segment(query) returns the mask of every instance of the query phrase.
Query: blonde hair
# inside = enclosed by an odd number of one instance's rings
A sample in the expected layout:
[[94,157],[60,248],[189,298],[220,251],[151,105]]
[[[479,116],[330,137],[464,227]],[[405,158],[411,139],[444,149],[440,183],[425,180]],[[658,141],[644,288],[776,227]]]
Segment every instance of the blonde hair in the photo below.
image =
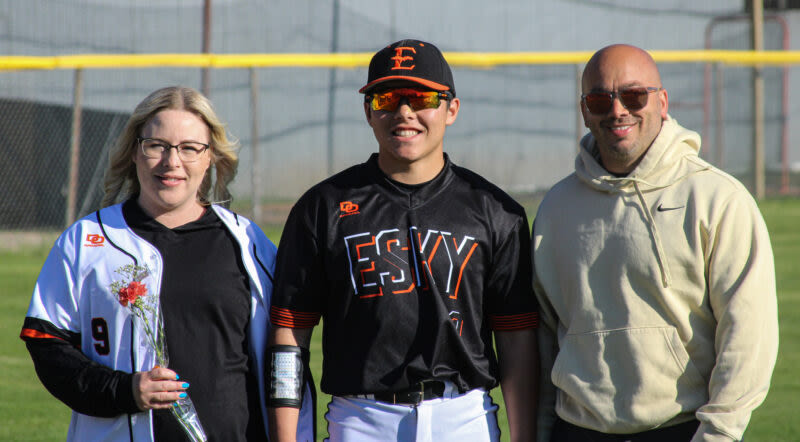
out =
[[[137,138],[141,136],[142,129],[158,112],[169,109],[185,110],[199,116],[209,127],[211,139],[210,144],[211,163],[198,190],[198,200],[205,205],[217,203],[229,206],[232,197],[227,187],[237,173],[239,143],[235,140],[229,140],[224,125],[217,116],[210,101],[198,91],[192,88],[180,86],[171,86],[154,91],[136,106],[123,131],[109,153],[109,165],[104,174],[104,196],[100,207],[109,206],[123,201],[140,192],[140,187],[133,158],[138,147]],[[213,195],[212,192],[212,174],[215,174],[213,181]]]

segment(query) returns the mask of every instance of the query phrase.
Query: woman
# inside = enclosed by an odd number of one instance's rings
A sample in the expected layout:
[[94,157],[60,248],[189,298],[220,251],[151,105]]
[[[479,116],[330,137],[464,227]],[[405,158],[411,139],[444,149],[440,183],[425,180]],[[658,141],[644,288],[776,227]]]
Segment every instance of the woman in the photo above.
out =
[[[21,335],[26,342],[40,380],[51,393],[74,410],[67,440],[183,440],[186,436],[169,408],[188,393],[210,441],[266,440],[264,375],[268,368],[264,359],[275,247],[257,225],[211,201],[230,202],[227,186],[235,175],[237,164],[236,144],[228,140],[225,129],[206,98],[197,91],[184,87],[169,87],[153,92],[137,106],[112,152],[105,178],[103,208],[71,225],[55,243],[38,278]],[[149,293],[159,295],[169,360],[168,367],[158,367],[152,345],[146,345],[146,334],[109,287],[124,278],[118,270],[127,265],[148,271],[142,282]],[[307,388],[303,411],[305,419],[298,426],[305,438],[313,439],[313,389]]]

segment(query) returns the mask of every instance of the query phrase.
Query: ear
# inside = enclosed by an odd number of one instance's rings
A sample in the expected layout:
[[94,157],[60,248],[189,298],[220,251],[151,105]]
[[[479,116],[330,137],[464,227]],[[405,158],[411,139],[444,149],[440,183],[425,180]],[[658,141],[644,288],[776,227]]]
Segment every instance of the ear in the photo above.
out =
[[447,110],[446,125],[451,125],[456,121],[458,112],[460,107],[460,101],[457,97],[450,100]]
[[131,162],[135,164],[137,160],[138,155],[141,150],[139,147],[138,143],[135,139],[133,148],[130,152],[130,158]]
[[218,159],[218,157],[215,153],[212,147],[210,146],[207,150],[208,166],[207,166],[209,170],[215,165]]
[[666,120],[668,112],[668,94],[666,90],[667,89],[663,89],[658,92],[658,97],[660,104],[660,113],[662,120]]
[[579,100],[578,104],[581,112],[585,127],[589,127],[587,121],[587,113],[588,111],[585,106],[582,99],[579,99]]
[[368,123],[370,123],[371,119],[371,109],[369,104],[365,102],[364,104],[363,102],[364,108],[365,116]]

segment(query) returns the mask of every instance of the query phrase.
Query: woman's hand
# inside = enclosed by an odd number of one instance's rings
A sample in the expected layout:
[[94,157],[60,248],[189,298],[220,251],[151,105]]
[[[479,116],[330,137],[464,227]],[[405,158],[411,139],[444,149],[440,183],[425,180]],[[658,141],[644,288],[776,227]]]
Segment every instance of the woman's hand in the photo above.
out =
[[184,390],[189,387],[188,383],[182,381],[178,381],[178,376],[173,370],[157,366],[147,372],[136,372],[133,376],[132,386],[134,399],[137,405],[141,410],[156,409],[167,409],[171,407],[174,402],[186,395]]

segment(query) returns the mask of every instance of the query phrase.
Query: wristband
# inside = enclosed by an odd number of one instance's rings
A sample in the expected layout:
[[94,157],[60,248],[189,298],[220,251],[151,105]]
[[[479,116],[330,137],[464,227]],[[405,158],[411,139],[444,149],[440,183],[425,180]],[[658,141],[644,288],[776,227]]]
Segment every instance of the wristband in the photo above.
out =
[[309,351],[298,346],[284,345],[273,345],[266,350],[269,364],[269,390],[266,400],[267,406],[271,408],[282,407],[301,408],[303,396],[304,374],[304,355]]

